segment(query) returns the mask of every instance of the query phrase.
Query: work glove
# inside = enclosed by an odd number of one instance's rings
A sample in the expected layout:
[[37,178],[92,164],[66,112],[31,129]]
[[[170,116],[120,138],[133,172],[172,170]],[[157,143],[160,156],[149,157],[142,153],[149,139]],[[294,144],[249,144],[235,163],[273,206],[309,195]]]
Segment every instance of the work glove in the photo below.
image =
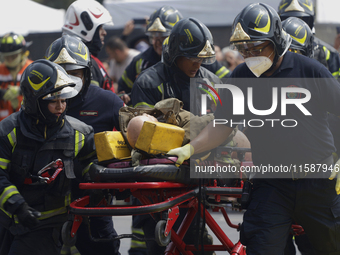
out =
[[335,189],[337,194],[339,195],[340,193],[340,159],[334,164],[333,169],[331,175],[329,178],[331,180],[332,180],[336,177],[337,179]]
[[176,166],[178,166],[182,164],[184,160],[186,160],[190,158],[194,153],[194,149],[192,145],[190,144],[186,144],[185,146],[173,149],[166,153],[169,155],[174,155],[178,157],[177,161],[176,162]]
[[17,216],[19,223],[25,227],[31,229],[35,226],[39,224],[39,220],[37,218],[41,216],[41,213],[30,207],[28,205],[25,201],[24,203],[20,205],[20,206],[15,212],[15,213]]
[[17,108],[18,106],[18,97],[20,94],[20,88],[19,86],[15,86],[9,85],[3,97],[3,100],[10,101],[13,108]]
[[133,167],[137,166],[139,165],[141,160],[142,160],[143,156],[141,153],[134,149],[132,149],[131,154],[131,163]]

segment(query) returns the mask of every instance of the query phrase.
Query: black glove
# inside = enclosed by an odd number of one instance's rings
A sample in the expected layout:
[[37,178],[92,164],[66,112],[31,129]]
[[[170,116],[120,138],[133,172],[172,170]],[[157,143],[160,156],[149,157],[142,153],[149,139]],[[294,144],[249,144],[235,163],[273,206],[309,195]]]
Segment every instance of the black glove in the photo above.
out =
[[27,228],[31,229],[35,226],[39,224],[39,220],[37,218],[41,216],[41,213],[30,207],[29,207],[27,203],[26,202],[22,204],[21,204],[19,208],[15,211],[15,213],[17,216],[20,224]]

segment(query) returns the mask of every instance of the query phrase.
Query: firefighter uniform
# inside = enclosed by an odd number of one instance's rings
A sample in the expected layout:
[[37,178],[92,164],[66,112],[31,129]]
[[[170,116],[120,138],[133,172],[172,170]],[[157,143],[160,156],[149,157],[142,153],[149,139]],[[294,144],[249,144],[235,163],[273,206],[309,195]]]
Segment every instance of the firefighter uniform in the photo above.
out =
[[[0,85],[1,93],[0,91],[1,99],[9,85],[19,86],[20,82],[21,76],[27,66],[33,62],[34,61],[28,60],[27,60],[25,64],[20,70],[14,80],[9,70],[6,66],[5,64],[0,64]],[[0,121],[7,117],[8,116],[15,111],[19,111],[22,99],[22,96],[19,96],[18,105],[16,105],[12,106],[10,101],[6,101],[2,99],[0,101]]]
[[325,65],[332,74],[334,78],[338,79],[339,77],[340,65],[340,56],[336,49],[318,38],[314,36],[314,58],[320,62],[321,63]]
[[[40,223],[34,230],[49,228],[54,235],[54,240],[57,246],[59,237],[56,233],[61,230],[61,226],[67,220],[67,206],[71,203],[70,190],[70,179],[66,178],[69,172],[72,176],[73,171],[79,178],[86,173],[79,169],[73,169],[73,159],[77,157],[87,159],[81,161],[84,168],[88,164],[90,159],[89,155],[94,155],[93,129],[81,122],[71,117],[67,117],[63,125],[50,131],[49,136],[46,140],[34,126],[34,122],[25,112],[21,111],[13,114],[5,120],[1,121],[1,131],[0,140],[2,145],[0,149],[0,182],[1,220],[2,226],[6,226],[14,236],[13,247],[21,254],[26,254],[25,250],[21,250],[22,246],[15,246],[16,241],[20,242],[27,230],[17,223],[13,214],[16,208],[25,201],[36,210],[41,212]],[[65,169],[61,172],[53,183],[49,184],[33,185],[37,180],[31,176],[37,176],[37,172],[49,163],[59,158],[63,161]],[[45,237],[42,235],[37,242],[43,242]],[[53,254],[46,251],[44,254]]]
[[[83,101],[81,97],[76,97],[71,100],[69,109],[67,110],[67,114],[76,118],[84,122],[93,127],[95,133],[106,131],[111,131],[114,129],[119,130],[119,109],[124,106],[123,101],[115,94],[108,91],[102,90],[96,86],[91,84],[88,89],[88,91]],[[100,102],[97,102],[99,98]]]
[[16,33],[10,32],[12,33],[8,33],[1,38],[0,45],[0,58],[2,59],[3,63],[0,64],[0,121],[7,117],[12,113],[19,110],[21,105],[22,97],[20,94],[19,86],[21,77],[25,69],[28,65],[32,63],[32,60],[28,59],[29,53],[28,48],[33,42],[26,42],[25,38],[21,35]]
[[[159,62],[161,58],[155,51],[152,46],[144,52],[136,56],[128,66],[121,77],[118,82],[118,91],[125,91],[125,93],[130,93],[135,81],[141,72],[146,69],[154,65]],[[201,65],[213,73],[220,78],[226,78],[230,76],[230,71],[226,67],[221,65],[219,62],[215,61],[212,65]]]
[[[340,223],[339,198],[334,190],[335,181],[328,180],[331,171],[327,171],[326,179],[314,179],[308,178],[295,180],[291,179],[254,179],[254,185],[250,203],[244,216],[241,232],[241,242],[247,246],[247,253],[252,254],[281,254],[293,220],[302,226],[316,251],[326,254],[337,254],[339,244],[337,227]],[[315,61],[294,53],[287,52],[280,67],[271,77],[280,78],[293,78],[302,75],[306,78],[325,78],[321,91],[312,82],[307,82],[302,86],[310,91],[315,100],[309,109],[315,109],[309,117],[300,115],[297,109],[292,109],[286,117],[290,119],[298,119],[298,126],[294,128],[283,128],[279,126],[258,128],[254,127],[247,130],[247,136],[251,142],[253,161],[255,165],[269,165],[274,166],[291,164],[300,165],[307,162],[324,164],[330,166],[333,161],[329,158],[335,150],[333,143],[333,139],[326,120],[328,114],[320,114],[320,108],[326,107],[339,115],[339,111],[336,105],[337,99],[340,94],[340,89],[338,83],[322,65]],[[228,104],[218,108],[214,116],[218,119],[231,119],[235,122],[239,121],[239,118],[254,119],[253,115],[239,116],[233,115],[228,108]],[[232,77],[255,77],[245,65],[242,64],[234,70]],[[263,77],[262,82],[263,87],[254,86],[254,95],[265,95],[265,88],[272,86],[273,82],[269,85],[263,82]],[[257,97],[253,104],[259,107],[259,99],[264,103],[264,99],[270,97]],[[230,95],[226,96],[222,90],[221,95],[222,102],[228,102]],[[265,116],[270,119],[276,119],[277,115]],[[246,93],[244,83],[240,89]]]
[[[76,118],[90,125],[94,128],[95,133],[106,131],[119,130],[119,110],[124,104],[120,98],[115,94],[100,88],[91,84],[88,89],[87,93],[84,100],[79,96],[75,97],[70,103],[70,109],[68,109],[67,114]],[[111,242],[107,242],[103,243],[91,241],[89,238],[88,224],[81,224],[78,230],[78,236],[76,245],[81,254],[91,254],[95,253],[102,254],[119,254],[120,240],[116,240]],[[104,216],[100,217],[90,217],[91,234],[98,238],[103,237],[107,238],[110,237],[112,238],[117,236],[111,216]],[[75,184],[72,189],[73,198],[78,198],[84,196],[84,192],[78,188],[79,183],[75,180]],[[98,99],[100,99],[100,103],[98,103]]]
[[[71,192],[70,178],[88,179],[87,174],[90,164],[95,158],[94,133],[92,127],[70,116],[66,116],[66,100],[77,95],[79,91],[74,88],[83,81],[79,78],[68,76],[64,69],[58,65],[45,60],[37,60],[27,67],[21,80],[20,87],[24,97],[21,110],[12,114],[0,123],[0,138],[1,142],[0,155],[0,232],[6,241],[1,244],[1,254],[59,254],[61,246],[59,242],[62,227],[67,218],[67,208],[71,201]],[[46,167],[51,163],[60,160],[60,165]],[[75,159],[80,165],[74,165]]]
[[[181,100],[184,104],[183,109],[187,110],[196,115],[200,115],[200,111],[201,107],[200,102],[197,101],[195,110],[190,107],[190,77],[186,76],[177,66],[170,67],[161,62],[144,71],[136,81],[133,87],[131,100],[134,107],[141,106],[153,107],[158,102],[164,99],[173,97]],[[218,78],[211,72],[203,67],[200,67],[195,77],[196,78],[208,78],[209,80],[218,82]]]
[[[124,104],[122,100],[112,91],[106,90],[92,84],[93,80],[91,74],[91,62],[93,62],[93,58],[90,59],[89,49],[83,42],[76,38],[69,35],[64,35],[52,43],[48,48],[45,54],[45,58],[63,67],[70,75],[82,77],[82,84],[78,87],[79,93],[76,97],[71,99],[68,105],[67,114],[93,127],[95,133],[106,131],[119,130],[119,110]],[[102,243],[91,240],[88,225],[84,221],[80,226],[77,233],[76,247],[81,254],[119,255],[120,240],[118,239],[111,242],[106,242]],[[98,238],[113,238],[117,236],[113,226],[112,216],[101,216],[99,217],[89,217],[89,223],[91,231],[91,236]],[[86,195],[86,191],[79,189],[79,182],[75,179],[72,183],[72,199],[76,199]],[[66,254],[66,247],[63,247],[63,254]]]

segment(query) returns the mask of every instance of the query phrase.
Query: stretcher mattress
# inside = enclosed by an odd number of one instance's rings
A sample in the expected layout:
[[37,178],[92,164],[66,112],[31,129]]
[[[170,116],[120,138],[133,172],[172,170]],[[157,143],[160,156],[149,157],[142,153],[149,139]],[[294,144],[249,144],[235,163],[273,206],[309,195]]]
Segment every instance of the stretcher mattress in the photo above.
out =
[[[109,166],[104,166],[96,164],[92,164],[89,171],[90,177],[92,181],[97,182],[133,182],[137,181],[140,182],[161,181],[178,182],[176,183],[193,184],[199,181],[196,179],[190,179],[190,167],[185,165],[181,165],[180,167],[176,167],[171,160],[165,159],[155,159],[151,160],[145,160],[140,163],[150,163],[147,165],[141,165],[134,167],[129,166],[130,162],[120,162],[107,165]],[[162,164],[158,163],[162,161]]]

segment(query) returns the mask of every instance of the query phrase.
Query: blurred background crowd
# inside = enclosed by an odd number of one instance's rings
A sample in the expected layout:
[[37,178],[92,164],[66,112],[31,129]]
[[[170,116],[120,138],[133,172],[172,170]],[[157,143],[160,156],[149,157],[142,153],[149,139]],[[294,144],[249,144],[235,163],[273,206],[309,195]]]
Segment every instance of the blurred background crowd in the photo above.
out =
[[[239,1],[231,0],[214,0],[210,1],[200,0],[174,0],[170,1],[166,0],[98,0],[111,14],[114,25],[106,28],[107,34],[105,41],[107,47],[99,53],[98,58],[102,61],[108,64],[118,57],[118,63],[123,56],[114,56],[109,48],[116,47],[123,42],[114,41],[113,37],[119,37],[128,47],[140,51],[147,49],[149,43],[148,38],[144,33],[145,29],[145,19],[154,11],[162,5],[169,5],[181,11],[183,17],[196,17],[208,27],[212,34],[214,39],[214,43],[220,51],[217,55],[218,60],[229,69],[233,69],[233,58],[237,59],[237,55],[228,49],[232,23],[236,14],[245,6],[254,1],[248,0]],[[4,15],[1,15],[0,20],[2,25],[0,29],[0,38],[9,32],[15,32],[23,35],[27,41],[33,42],[29,49],[30,53],[29,58],[35,60],[44,57],[44,50],[56,39],[60,37],[66,9],[75,0],[61,0],[57,1],[49,0],[1,0]],[[316,0],[314,4],[315,12],[315,36],[338,49],[340,45],[336,40],[338,34],[337,27],[340,27],[340,19],[338,19],[337,13],[340,7],[340,1],[334,0]],[[263,2],[268,4],[277,10],[280,0],[264,0]]]

